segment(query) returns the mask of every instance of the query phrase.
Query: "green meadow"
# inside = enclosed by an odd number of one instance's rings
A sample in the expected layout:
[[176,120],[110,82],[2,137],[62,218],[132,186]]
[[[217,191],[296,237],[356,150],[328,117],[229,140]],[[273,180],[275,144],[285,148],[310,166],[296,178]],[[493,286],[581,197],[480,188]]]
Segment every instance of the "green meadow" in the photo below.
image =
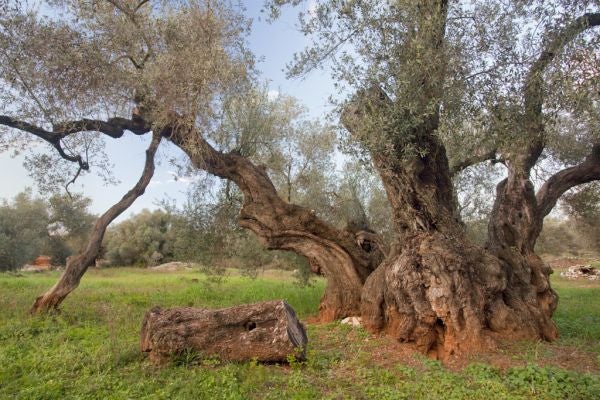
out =
[[505,343],[496,351],[446,365],[412,352],[385,337],[376,337],[360,329],[336,323],[326,324],[307,323],[309,346],[307,361],[301,362],[291,358],[287,364],[225,363],[191,354],[175,356],[169,365],[160,367],[149,364],[139,349],[139,330],[144,313],[153,306],[189,306],[217,308],[270,299],[286,299],[304,321],[315,315],[324,287],[323,280],[316,280],[309,286],[299,286],[290,275],[282,272],[263,273],[254,279],[229,271],[225,277],[206,276],[198,271],[168,273],[129,268],[90,270],[79,288],[64,302],[61,313],[49,316],[28,316],[27,311],[35,297],[53,284],[59,275],[55,272],[36,274],[0,274],[0,399],[359,399],[600,399],[600,282],[574,282],[555,277],[553,283],[560,296],[560,305],[554,317],[562,336],[554,343]]

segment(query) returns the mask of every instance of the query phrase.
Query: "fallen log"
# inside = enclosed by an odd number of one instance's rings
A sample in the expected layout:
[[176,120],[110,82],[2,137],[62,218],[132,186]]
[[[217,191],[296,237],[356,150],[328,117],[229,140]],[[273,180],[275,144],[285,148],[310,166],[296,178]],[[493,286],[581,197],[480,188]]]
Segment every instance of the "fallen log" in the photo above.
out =
[[238,306],[216,310],[186,307],[167,309],[156,307],[147,312],[142,323],[141,336],[141,351],[149,353],[149,359],[156,364],[167,362],[175,355],[191,351],[197,352],[200,357],[210,358],[215,357],[228,361],[254,360],[265,362],[284,362],[292,355],[299,360],[303,360],[308,339],[304,327],[289,304],[282,300],[278,300]]

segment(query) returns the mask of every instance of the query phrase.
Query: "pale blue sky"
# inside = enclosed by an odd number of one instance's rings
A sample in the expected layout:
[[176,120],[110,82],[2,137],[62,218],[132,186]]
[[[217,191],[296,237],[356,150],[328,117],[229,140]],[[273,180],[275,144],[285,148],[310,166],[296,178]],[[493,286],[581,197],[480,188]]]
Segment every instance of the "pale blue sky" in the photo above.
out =
[[[253,18],[253,29],[248,41],[251,49],[257,57],[262,59],[258,66],[263,78],[268,81],[269,89],[297,97],[308,109],[311,116],[315,118],[324,117],[332,109],[327,98],[335,91],[327,71],[315,71],[302,80],[287,80],[285,76],[285,64],[291,60],[294,53],[303,49],[309,40],[296,30],[298,10],[306,11],[312,6],[310,1],[296,9],[286,10],[278,21],[269,24],[265,21],[266,16],[260,13],[262,0],[245,1],[248,17]],[[93,199],[92,212],[101,213],[121,197],[137,181],[143,165],[145,149],[148,143],[149,137],[138,137],[132,134],[128,134],[119,140],[108,139],[107,152],[111,161],[115,166],[116,177],[121,180],[121,184],[114,186],[104,186],[102,182],[92,174],[81,178],[73,190],[81,192]],[[155,208],[158,201],[166,197],[181,200],[189,182],[185,179],[173,180],[174,169],[167,160],[174,156],[182,156],[181,152],[173,146],[163,143],[159,152],[159,164],[154,177],[146,192],[120,219],[123,219],[145,208]],[[0,153],[0,198],[11,198],[27,186],[34,187],[33,181],[28,177],[21,157],[11,158],[10,152]]]

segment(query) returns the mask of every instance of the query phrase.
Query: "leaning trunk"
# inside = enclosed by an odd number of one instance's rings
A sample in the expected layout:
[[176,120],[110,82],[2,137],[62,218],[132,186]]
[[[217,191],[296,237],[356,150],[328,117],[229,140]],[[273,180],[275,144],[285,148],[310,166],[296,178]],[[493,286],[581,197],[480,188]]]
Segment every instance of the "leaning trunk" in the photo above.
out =
[[80,254],[68,258],[66,267],[58,282],[49,290],[37,298],[31,308],[29,313],[39,313],[57,309],[62,302],[71,292],[77,288],[83,275],[89,266],[93,265],[100,251],[103,238],[108,225],[131,205],[139,197],[143,194],[154,173],[154,157],[161,139],[160,134],[154,134],[150,145],[146,152],[146,160],[142,175],[133,188],[97,220],[93,228],[85,250]]
[[327,286],[319,308],[319,316],[322,321],[327,322],[349,316],[359,315],[360,308],[361,289],[368,275],[375,269],[381,258],[379,249],[375,247],[367,249],[361,247],[361,240],[354,233],[337,229],[316,216],[314,211],[284,201],[278,194],[264,167],[256,165],[246,158],[234,153],[223,153],[216,150],[194,130],[176,132],[169,137],[173,142],[189,155],[194,166],[217,176],[234,182],[243,193],[244,200],[239,219],[240,225],[252,231],[266,248],[292,251],[307,257],[313,269],[319,271],[327,280]]

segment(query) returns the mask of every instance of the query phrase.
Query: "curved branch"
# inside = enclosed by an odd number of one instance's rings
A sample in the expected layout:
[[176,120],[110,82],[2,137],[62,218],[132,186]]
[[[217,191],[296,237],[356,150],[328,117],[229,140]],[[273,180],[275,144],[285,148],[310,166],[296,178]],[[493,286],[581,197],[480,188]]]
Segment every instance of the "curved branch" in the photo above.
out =
[[550,64],[563,49],[569,43],[576,38],[579,34],[592,27],[600,26],[600,13],[586,13],[576,19],[553,35],[537,59],[532,65],[527,75],[525,82],[524,97],[525,119],[526,123],[525,127],[526,131],[533,140],[527,148],[527,152],[523,160],[523,166],[526,171],[529,171],[537,161],[543,150],[544,146],[544,141],[542,115],[542,108],[544,100],[544,91],[545,83],[543,75],[545,71]]
[[9,116],[4,115],[0,115],[0,125],[3,125],[12,128],[28,132],[54,145],[54,142],[58,139],[60,139],[56,133],[49,131],[30,123],[23,121],[18,120]]
[[573,167],[567,168],[555,174],[547,180],[537,193],[536,198],[540,214],[542,218],[548,215],[554,207],[559,199],[565,192],[573,187],[600,179],[600,144],[595,144],[590,153],[583,162]]
[[252,231],[263,245],[270,249],[288,250],[307,257],[314,270],[322,272],[327,279],[327,286],[320,307],[320,317],[324,322],[359,313],[361,288],[366,279],[374,269],[378,267],[382,257],[378,251],[367,251],[361,247],[353,233],[338,229],[319,218],[314,212],[306,208],[286,202],[279,195],[264,167],[253,164],[248,158],[232,152],[228,153],[219,152],[193,128],[184,131],[174,128],[163,134],[186,153],[194,166],[218,177],[234,182],[243,194],[243,202],[239,217],[239,225]]
[[61,138],[77,132],[88,131],[97,131],[113,138],[119,138],[123,135],[125,131],[130,131],[137,135],[143,135],[150,131],[150,126],[140,119],[130,119],[118,117],[114,117],[106,121],[91,119],[84,119],[59,123],[53,126],[53,133],[60,135]]
[[182,149],[190,158],[194,166],[218,177],[232,181],[237,185],[244,195],[244,201],[240,216],[240,224],[254,231],[265,243],[270,248],[280,248],[281,244],[277,238],[286,236],[285,231],[301,231],[308,235],[315,235],[325,240],[338,243],[356,261],[358,274],[363,280],[375,266],[371,265],[369,254],[363,251],[356,242],[353,234],[339,230],[320,219],[310,210],[300,206],[288,203],[282,200],[267,173],[264,167],[255,165],[247,158],[235,153],[227,153],[219,152],[198,133],[193,130],[183,135],[179,132],[168,135],[173,143]]
[[113,138],[121,138],[126,131],[130,131],[137,135],[142,135],[147,133],[152,129],[144,121],[137,119],[129,119],[117,117],[108,119],[107,121],[88,119],[84,119],[54,124],[52,132],[39,126],[4,115],[0,115],[0,125],[2,125],[30,133],[51,144],[58,152],[62,158],[69,161],[78,163],[81,169],[88,170],[89,166],[79,154],[75,156],[66,154],[61,144],[62,139],[72,134],[88,131],[94,131],[102,133]]
[[469,167],[480,163],[486,161],[500,162],[497,157],[498,148],[494,148],[488,151],[482,151],[468,156],[463,159],[453,163],[450,166],[450,171],[451,177],[459,173],[465,169]]
[[582,32],[592,27],[600,25],[600,13],[587,13],[575,19],[575,20],[571,23],[555,34],[538,58],[533,64],[527,76],[525,83],[525,107],[527,115],[532,116],[541,114],[543,99],[544,101],[543,91],[544,83],[543,74],[548,66],[564,48],[571,41]]

